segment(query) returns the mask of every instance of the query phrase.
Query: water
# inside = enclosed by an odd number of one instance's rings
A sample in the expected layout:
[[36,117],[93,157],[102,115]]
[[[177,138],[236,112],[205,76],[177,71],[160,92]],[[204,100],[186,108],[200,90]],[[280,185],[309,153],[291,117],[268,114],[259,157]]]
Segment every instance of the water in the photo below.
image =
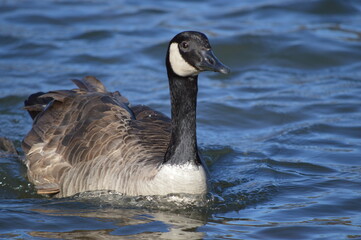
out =
[[169,115],[170,110],[164,58],[168,41],[178,32],[191,29],[205,32],[209,37],[218,58],[233,69],[230,76],[208,73],[200,75],[198,110],[198,141],[211,174],[214,188],[208,200],[200,204],[182,204],[166,201],[183,198],[177,195],[162,200],[154,197],[125,198],[106,192],[88,194],[65,199],[49,199],[38,196],[26,179],[25,168],[16,157],[2,153],[0,157],[0,238],[29,239],[85,238],[94,239],[332,239],[361,239],[361,2],[342,0],[288,1],[284,0],[256,1],[226,1],[221,0],[199,1],[79,1],[51,0],[47,1],[1,0],[0,6],[0,135],[13,139],[20,151],[20,141],[31,127],[31,121],[22,107],[23,100],[32,92],[74,88],[69,80],[93,74],[104,81],[109,90],[120,90],[131,102],[146,104]]

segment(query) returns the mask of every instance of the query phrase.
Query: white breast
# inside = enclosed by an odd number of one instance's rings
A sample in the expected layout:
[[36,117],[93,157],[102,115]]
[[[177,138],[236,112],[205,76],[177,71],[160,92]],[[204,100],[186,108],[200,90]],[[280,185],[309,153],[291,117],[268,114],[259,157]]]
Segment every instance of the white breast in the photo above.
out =
[[187,164],[183,165],[165,165],[161,167],[161,168],[153,180],[148,183],[149,191],[152,191],[151,195],[164,195],[174,193],[202,194],[207,193],[207,179],[205,169],[201,166],[197,166],[193,164]]

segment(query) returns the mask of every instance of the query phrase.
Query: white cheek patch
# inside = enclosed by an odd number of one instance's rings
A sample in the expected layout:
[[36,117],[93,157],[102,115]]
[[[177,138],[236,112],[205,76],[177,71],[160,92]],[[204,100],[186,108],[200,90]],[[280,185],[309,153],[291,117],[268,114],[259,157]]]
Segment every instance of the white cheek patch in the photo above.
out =
[[198,70],[185,61],[179,51],[178,44],[173,42],[170,46],[169,53],[169,58],[170,64],[174,72],[175,73],[180,76],[184,77],[197,75],[199,72]]

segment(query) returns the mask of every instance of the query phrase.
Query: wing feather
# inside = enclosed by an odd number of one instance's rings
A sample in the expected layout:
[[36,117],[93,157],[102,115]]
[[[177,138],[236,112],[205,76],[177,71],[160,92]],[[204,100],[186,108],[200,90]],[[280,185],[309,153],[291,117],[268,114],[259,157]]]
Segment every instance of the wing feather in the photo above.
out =
[[[45,108],[35,116],[33,127],[23,141],[23,148],[25,153],[29,179],[37,186],[40,194],[57,194],[61,196],[67,196],[80,191],[108,189],[112,183],[118,189],[126,191],[133,174],[140,173],[143,166],[152,165],[155,169],[162,161],[169,141],[170,131],[170,119],[164,115],[145,106],[136,106],[131,108],[127,99],[118,92],[109,93],[100,81],[93,77],[87,77],[81,80],[72,80],[80,89],[52,91],[37,97],[51,99]],[[152,178],[155,173],[148,170],[149,174],[143,178]],[[125,179],[119,179],[120,175]]]

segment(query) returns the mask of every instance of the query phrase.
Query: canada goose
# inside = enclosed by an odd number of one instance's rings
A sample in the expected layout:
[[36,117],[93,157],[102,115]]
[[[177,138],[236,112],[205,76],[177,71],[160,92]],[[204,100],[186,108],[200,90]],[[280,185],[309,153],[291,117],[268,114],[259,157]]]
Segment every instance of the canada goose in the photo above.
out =
[[166,65],[169,81],[171,101],[171,119],[161,113],[143,105],[130,106],[127,99],[118,92],[108,92],[102,83],[94,77],[88,76],[81,80],[73,80],[79,89],[51,91],[47,93],[34,93],[25,102],[25,107],[33,119],[32,128],[21,144],[24,151],[29,180],[35,184],[39,194],[48,194],[57,197],[66,197],[80,192],[96,190],[112,190],[129,196],[144,195],[163,195],[174,193],[202,194],[207,192],[207,178],[204,164],[201,160],[197,149],[196,128],[196,106],[198,74],[203,71],[229,72],[229,68],[225,66],[214,56],[207,38],[203,33],[189,31],[178,34],[170,41],[166,57]]

